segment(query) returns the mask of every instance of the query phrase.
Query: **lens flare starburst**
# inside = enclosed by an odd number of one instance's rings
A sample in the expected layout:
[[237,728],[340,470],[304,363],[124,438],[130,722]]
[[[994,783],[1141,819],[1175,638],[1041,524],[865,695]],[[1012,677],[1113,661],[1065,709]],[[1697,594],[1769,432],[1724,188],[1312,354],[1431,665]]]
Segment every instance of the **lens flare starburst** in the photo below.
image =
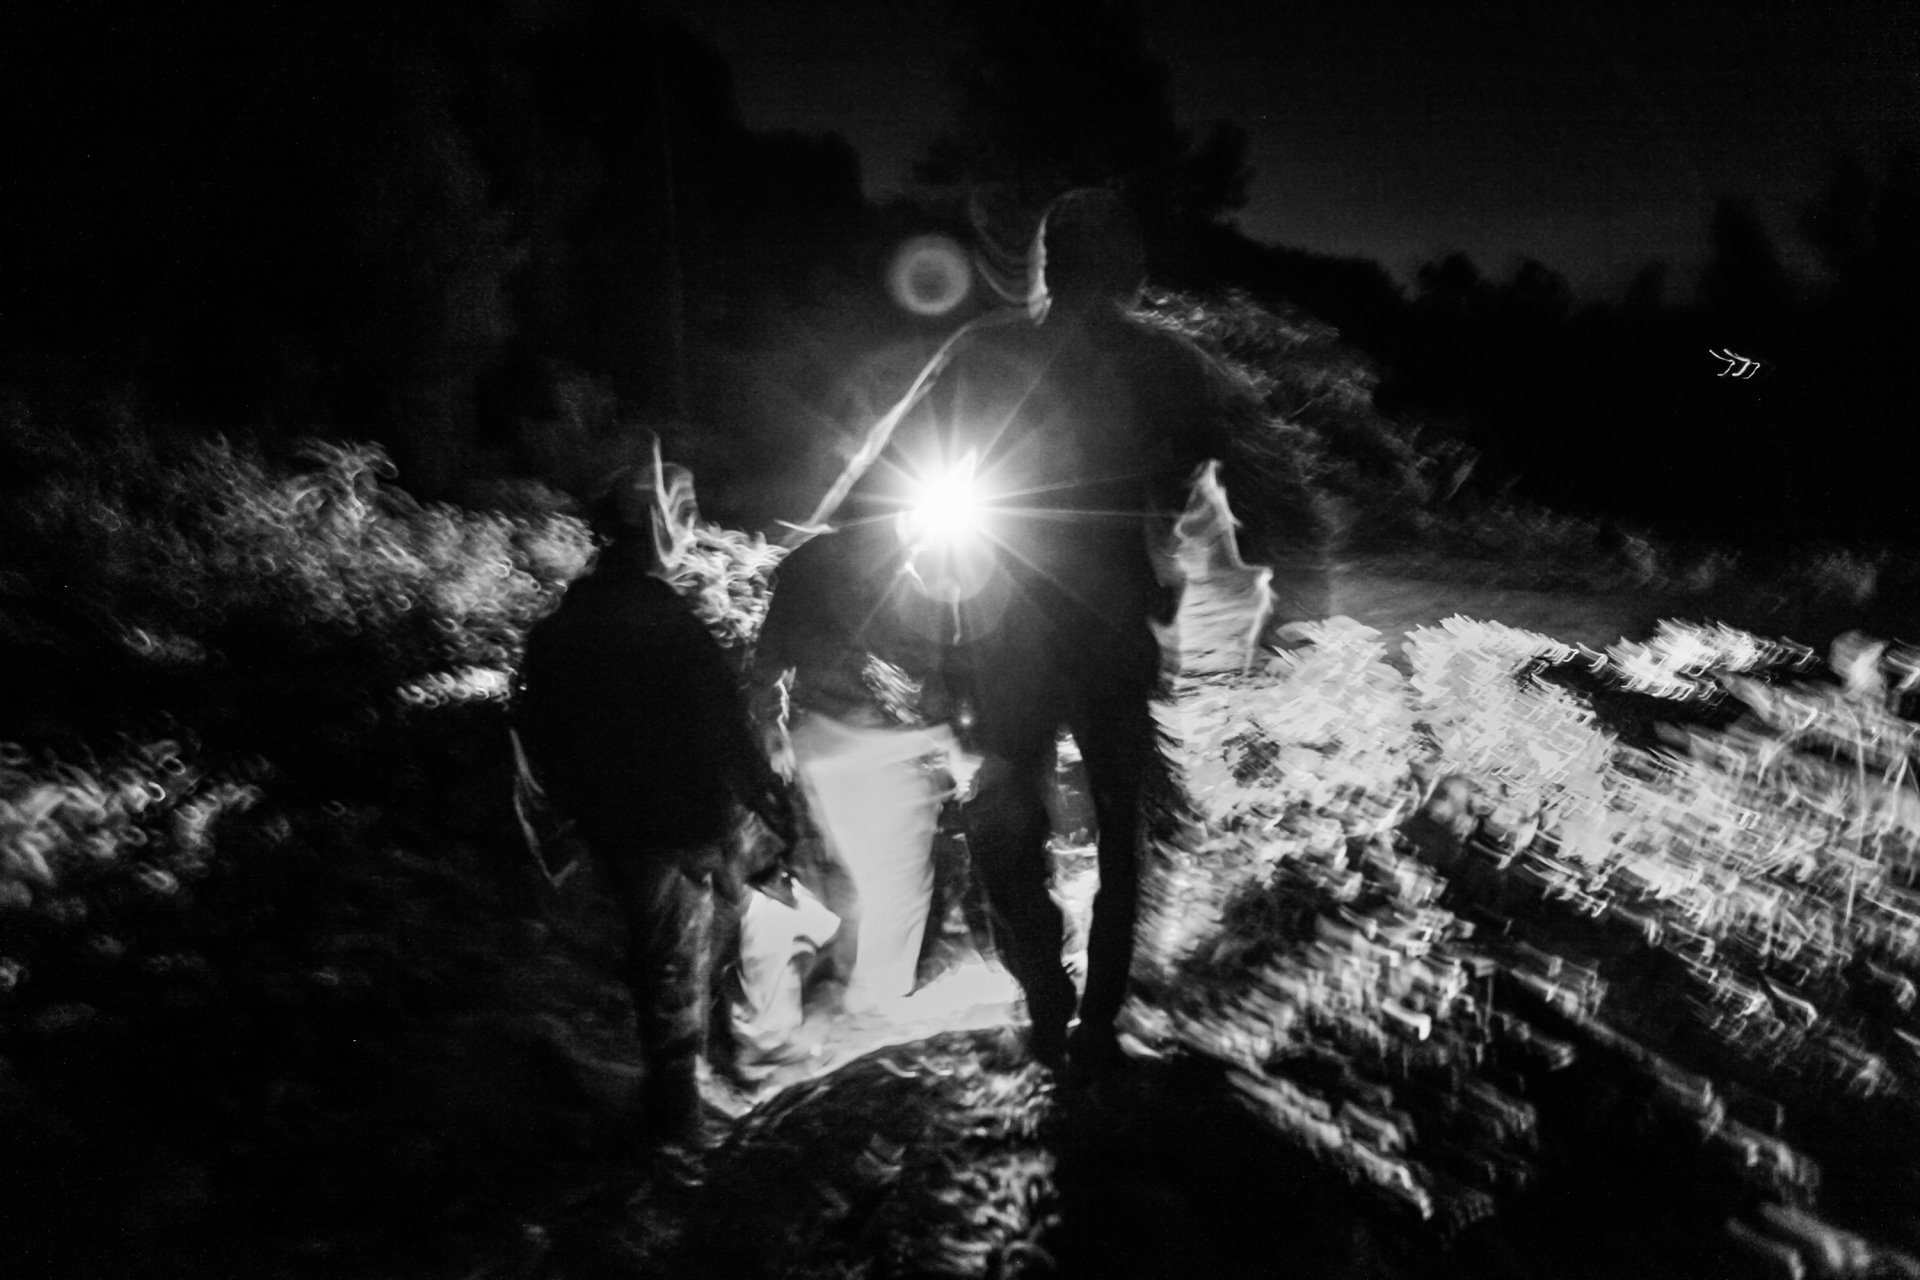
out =
[[903,533],[910,545],[947,550],[987,535],[987,500],[979,480],[977,453],[969,452],[956,463],[928,468],[916,479],[909,506],[903,514]]

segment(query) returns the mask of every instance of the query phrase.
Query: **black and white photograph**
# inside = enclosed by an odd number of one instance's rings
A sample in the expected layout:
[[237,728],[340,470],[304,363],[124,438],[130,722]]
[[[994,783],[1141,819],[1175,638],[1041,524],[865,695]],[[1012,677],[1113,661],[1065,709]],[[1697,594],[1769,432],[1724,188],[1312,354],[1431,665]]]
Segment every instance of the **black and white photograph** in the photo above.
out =
[[0,1276],[62,1280],[1920,1280],[1920,6],[1895,0],[22,0],[0,7]]

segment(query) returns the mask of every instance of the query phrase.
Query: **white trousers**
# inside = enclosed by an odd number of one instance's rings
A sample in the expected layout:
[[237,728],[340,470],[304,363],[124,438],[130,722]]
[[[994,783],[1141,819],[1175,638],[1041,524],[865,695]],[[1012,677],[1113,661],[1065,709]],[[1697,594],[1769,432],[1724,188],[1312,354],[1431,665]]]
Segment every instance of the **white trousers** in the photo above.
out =
[[803,977],[797,961],[818,950],[835,934],[840,920],[808,890],[797,884],[793,885],[795,903],[792,907],[764,892],[749,892],[741,923],[739,954],[742,993],[730,1009],[732,1030],[740,1047],[767,1054],[787,1044],[803,1023]]
[[796,766],[828,845],[850,879],[856,902],[847,914],[856,934],[856,951],[845,999],[848,1012],[869,1012],[882,1001],[911,995],[933,890],[932,844],[942,797],[927,758],[947,752],[953,742],[950,730],[855,727],[816,713],[800,713],[791,734]]

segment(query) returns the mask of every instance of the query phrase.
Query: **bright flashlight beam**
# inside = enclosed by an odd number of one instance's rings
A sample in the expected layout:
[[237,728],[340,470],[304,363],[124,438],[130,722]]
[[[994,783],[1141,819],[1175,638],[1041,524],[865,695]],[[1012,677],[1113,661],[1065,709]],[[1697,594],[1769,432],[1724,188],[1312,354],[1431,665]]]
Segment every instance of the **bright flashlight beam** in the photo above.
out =
[[977,455],[969,453],[959,464],[936,472],[922,481],[912,508],[911,520],[916,542],[937,545],[952,545],[983,533],[983,503],[976,480]]
[[1026,321],[1025,311],[1009,308],[987,313],[959,326],[925,364],[913,383],[894,406],[873,425],[859,449],[804,524],[790,525],[781,542],[791,549],[820,532],[856,483],[879,457],[899,423],[931,388],[964,340],[979,330]]

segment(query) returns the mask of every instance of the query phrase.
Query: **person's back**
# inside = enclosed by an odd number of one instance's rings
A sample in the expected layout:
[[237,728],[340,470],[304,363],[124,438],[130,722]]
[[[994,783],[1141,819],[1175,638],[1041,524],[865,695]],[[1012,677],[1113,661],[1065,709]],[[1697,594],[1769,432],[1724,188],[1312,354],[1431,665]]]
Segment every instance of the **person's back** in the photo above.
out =
[[[1018,594],[1077,644],[1100,640],[1099,632],[1134,632],[1148,616],[1165,622],[1172,599],[1156,573],[1152,550],[1167,541],[1195,470],[1224,447],[1216,432],[1218,394],[1200,357],[1175,336],[1148,330],[1112,305],[1051,319],[1041,329],[1004,330],[987,335],[955,361],[946,401],[936,402],[937,428],[949,438],[948,453],[980,449],[980,485],[1002,570],[1018,585]],[[976,632],[995,622],[983,607],[973,610]]]
[[885,521],[867,521],[817,535],[789,554],[774,573],[771,605],[756,643],[756,667],[764,669],[760,682],[774,678],[766,672],[792,671],[794,706],[860,724],[900,723],[873,687],[873,660],[884,662],[918,685],[925,685],[938,663],[943,630],[952,626],[937,603],[913,587],[899,538]]
[[775,574],[771,604],[756,647],[755,682],[764,688],[791,677],[789,739],[796,769],[833,860],[847,884],[827,887],[827,904],[845,919],[840,960],[846,969],[845,1009],[856,1014],[877,1009],[912,993],[933,887],[931,846],[943,797],[927,761],[948,749],[953,735],[939,722],[944,714],[940,646],[945,619],[940,605],[917,590],[902,547],[890,522],[869,521],[818,534],[787,557]]
[[[957,603],[962,698],[972,705],[970,746],[985,759],[966,812],[969,846],[991,903],[1000,953],[1025,991],[1037,1057],[1056,1065],[1066,1056],[1068,1024],[1078,1005],[1074,1058],[1092,1070],[1118,1056],[1113,1025],[1126,989],[1138,903],[1139,859],[1147,821],[1176,816],[1181,804],[1150,705],[1165,675],[1156,624],[1171,621],[1178,594],[1158,559],[1186,502],[1190,481],[1208,459],[1226,456],[1236,415],[1246,412],[1198,349],[1127,314],[1144,280],[1138,241],[1111,197],[1091,192],[1056,203],[1042,229],[1045,293],[1036,288],[1033,326],[1005,326],[980,335],[956,354],[937,391],[903,430],[860,496],[879,511],[899,479],[972,458],[992,567]],[[1047,790],[1060,731],[1071,730],[1085,762],[1097,821],[1100,884],[1090,929],[1085,993],[1078,998],[1061,962],[1062,917],[1049,889]]]
[[543,781],[560,805],[590,832],[621,832],[617,839],[675,849],[717,841],[725,834],[731,812],[733,759],[743,748],[724,733],[727,718],[744,720],[743,705],[723,653],[687,603],[650,571],[650,560],[621,543],[606,549],[590,575],[570,587],[559,609],[532,631],[523,668],[524,695],[520,724]]
[[785,794],[752,736],[743,693],[722,648],[686,602],[654,574],[658,566],[657,485],[622,474],[596,513],[596,529],[609,540],[589,575],[571,585],[557,610],[532,629],[523,663],[516,721],[536,774],[563,813],[573,819],[625,917],[628,937],[627,979],[647,1078],[641,1124],[651,1139],[694,1142],[699,1132],[698,1060],[705,1047],[708,1009],[707,942],[716,880],[732,895],[741,880],[730,835],[737,804],[754,810],[781,841],[791,843],[792,817]]

